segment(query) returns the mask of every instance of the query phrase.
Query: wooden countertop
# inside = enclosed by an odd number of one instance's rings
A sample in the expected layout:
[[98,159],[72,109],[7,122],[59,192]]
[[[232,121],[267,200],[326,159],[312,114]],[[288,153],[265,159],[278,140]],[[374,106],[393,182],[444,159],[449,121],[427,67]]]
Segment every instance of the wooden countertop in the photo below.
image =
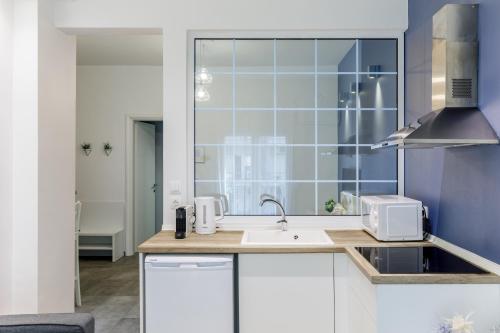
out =
[[354,247],[363,246],[428,246],[433,244],[426,241],[420,242],[399,242],[383,243],[378,241],[362,230],[340,230],[336,231],[326,231],[333,241],[334,245],[312,247],[300,246],[241,246],[243,231],[220,231],[211,235],[201,235],[193,233],[186,239],[175,239],[173,231],[161,231],[140,245],[137,250],[142,253],[346,253],[369,280],[374,284],[500,284],[500,276],[493,274],[380,274],[361,254],[356,251]]

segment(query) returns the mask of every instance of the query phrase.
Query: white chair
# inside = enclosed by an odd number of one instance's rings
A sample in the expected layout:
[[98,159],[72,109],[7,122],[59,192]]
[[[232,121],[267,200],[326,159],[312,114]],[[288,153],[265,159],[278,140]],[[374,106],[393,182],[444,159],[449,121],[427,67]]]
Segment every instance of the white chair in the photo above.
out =
[[75,302],[76,306],[82,306],[81,297],[80,283],[79,268],[79,244],[80,222],[82,204],[79,200],[75,204]]

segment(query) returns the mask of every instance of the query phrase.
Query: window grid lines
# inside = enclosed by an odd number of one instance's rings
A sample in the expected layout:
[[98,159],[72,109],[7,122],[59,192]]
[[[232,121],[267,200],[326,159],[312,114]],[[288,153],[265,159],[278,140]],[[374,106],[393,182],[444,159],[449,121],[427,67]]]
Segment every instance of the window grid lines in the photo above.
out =
[[[356,154],[355,153],[356,159],[355,173],[356,175],[356,196],[358,196],[359,198],[360,192],[359,175],[360,171],[359,160],[359,124],[360,110],[359,85],[359,41],[360,40],[356,39],[356,81],[355,79],[356,85],[356,117],[355,122]],[[358,209],[359,212],[359,206]]]
[[[295,71],[297,72],[289,71],[285,72],[273,71],[261,71],[263,72],[255,71],[256,72],[250,71],[247,72],[243,71],[237,71],[211,71],[210,73],[213,75],[267,75],[271,76],[276,74],[277,75],[315,75],[315,72],[305,71]],[[336,75],[353,75],[357,74],[364,75],[374,74],[379,75],[392,75],[396,76],[398,72],[319,72],[317,73],[319,76]]]
[[[347,107],[341,108],[319,108],[321,107],[313,108],[315,107],[307,108],[294,108],[272,107],[264,108],[248,107],[250,108],[242,107],[226,107],[217,108],[201,107],[197,107],[196,110],[198,112],[207,112],[230,111],[243,112],[250,111],[255,112],[253,111],[271,112],[275,111],[279,112],[296,111],[309,111],[313,112],[316,111],[320,112],[331,111],[356,111],[358,108],[351,108]],[[366,108],[360,107],[359,110],[362,111],[397,111],[397,108]]]
[[[237,117],[236,110],[236,75],[234,75],[236,68],[236,39],[232,39],[232,69],[233,73],[232,78],[232,117],[233,115],[232,124],[232,133],[233,137],[236,137],[236,120],[237,122],[236,115]],[[234,140],[232,140],[233,145],[231,149],[232,160],[231,158],[232,179],[230,179],[230,185],[226,184],[226,188],[232,188],[234,192],[234,181],[236,178],[236,163],[235,161],[236,157],[235,153]]]
[[[359,197],[362,191],[369,190],[361,187],[361,184],[398,184],[397,174],[395,179],[377,179],[382,173],[374,173],[371,168],[361,176],[361,164],[368,166],[373,162],[366,148],[372,145],[359,142],[369,142],[373,140],[367,140],[372,134],[360,133],[366,126],[366,122],[377,115],[368,115],[361,120],[361,112],[384,111],[398,111],[398,107],[379,107],[379,104],[373,104],[377,107],[362,107],[365,103],[365,79],[363,75],[375,74],[380,75],[395,76],[398,81],[398,72],[360,72],[361,68],[365,62],[370,64],[364,57],[362,63],[360,58],[364,48],[360,39],[354,39],[354,51],[351,47],[350,58],[353,50],[355,54],[355,71],[349,72],[341,72],[339,64],[335,69],[335,63],[329,68],[335,71],[321,71],[318,56],[319,52],[318,39],[310,39],[314,44],[314,71],[311,71],[311,61],[293,63],[303,67],[294,67],[295,71],[285,71],[277,65],[281,65],[282,50],[279,38],[270,39],[272,43],[272,71],[266,71],[270,66],[270,60],[266,64],[263,71],[239,71],[237,49],[239,49],[238,39],[232,38],[232,56],[226,60],[222,71],[210,71],[210,75],[231,75],[231,80],[224,78],[227,83],[224,87],[228,87],[230,81],[232,86],[231,107],[200,107],[195,102],[195,112],[214,112],[227,111],[232,115],[232,125],[228,121],[221,136],[224,143],[201,143],[195,141],[194,147],[213,147],[219,157],[215,162],[219,171],[212,180],[212,173],[203,173],[210,176],[200,179],[194,179],[194,183],[218,183],[219,190],[229,192],[233,195],[237,195],[245,197],[257,189],[261,190],[273,191],[274,196],[282,195],[285,204],[289,198],[291,187],[296,191],[305,191],[312,198],[312,190],[314,190],[314,206],[308,205],[308,212],[314,211],[315,215],[322,215],[326,212],[321,211],[320,190],[322,195],[338,195],[338,199],[333,199],[340,202],[340,191],[355,191],[355,195]],[[269,97],[266,102],[247,103],[247,105],[267,106],[265,107],[237,107],[243,105],[248,97],[242,92],[240,97],[235,90],[245,88],[247,84],[237,82],[238,75],[269,75],[264,79],[269,85],[263,96],[269,93],[270,84],[269,80],[272,76],[273,95],[272,100],[272,106],[267,107],[271,101]],[[284,82],[282,87],[281,77],[289,75],[309,75],[306,95],[302,97],[308,103],[288,103],[289,95],[278,95],[286,93],[290,94],[291,90],[286,90]],[[306,132],[304,140],[297,140],[293,131],[300,125],[306,125],[299,122],[293,123],[292,132],[286,129],[289,120],[288,115],[283,115],[282,112],[304,112],[303,116],[307,118],[307,127],[312,125],[312,119],[314,115],[314,131]],[[314,170],[310,169],[296,177],[295,171],[290,171],[290,163],[295,163],[304,156],[308,159],[314,152]],[[254,140],[257,134],[239,135],[239,131],[248,131],[248,126],[245,119],[258,119],[256,124],[264,118],[267,126],[260,133],[260,137],[264,140]],[[319,107],[324,95],[333,98],[333,102],[324,105],[341,105],[343,93],[355,94],[348,98],[350,106],[340,107]],[[354,125],[348,117],[344,119],[349,127],[345,132],[341,132],[340,126],[345,126],[339,122],[342,116],[339,111],[351,112],[355,114]],[[272,112],[272,127],[273,139],[269,138],[267,133],[271,133],[271,127],[269,123],[271,117],[270,113],[263,116],[256,114],[242,116],[243,112]],[[333,131],[336,126],[338,132],[331,132],[333,137],[328,136],[326,141],[320,129],[320,118],[326,129]],[[338,78],[333,78],[334,86],[323,86],[322,76],[333,76],[337,74]],[[260,149],[242,150],[236,147],[272,147],[272,149],[267,149],[264,155]],[[347,150],[333,150],[321,151],[321,160],[319,150],[323,147],[339,148],[348,147],[353,147]],[[305,156],[299,150],[288,149],[288,148],[301,147],[309,148]],[[248,166],[235,160],[249,158],[252,160]],[[269,185],[245,186],[238,185],[245,183],[266,183]],[[291,96],[302,96],[304,88],[294,91]],[[305,187],[295,188],[286,184],[312,184]],[[323,112],[339,112],[339,116],[331,115],[319,116]],[[320,136],[324,142],[350,142],[351,143],[319,144]],[[285,130],[278,131],[278,117],[283,123],[280,128],[285,124]],[[319,184],[338,184],[328,188],[320,187]],[[207,105],[228,105],[229,99],[224,103],[212,103]],[[279,104],[290,106],[298,105],[306,107],[279,107]],[[314,82],[314,96],[310,93],[312,89],[312,82]],[[335,156],[334,160],[322,157],[323,156]],[[390,187],[382,186],[383,191],[389,191]],[[330,178],[342,178],[347,177],[354,179],[327,179]],[[311,142],[315,143],[285,143],[288,142]],[[226,71],[229,67],[229,61],[231,61],[231,71]],[[278,136],[280,132],[284,140],[279,140]],[[347,66],[352,66],[352,62],[348,59]],[[230,125],[232,138],[228,138],[229,132]],[[268,166],[271,161],[274,163],[272,169]],[[347,83],[347,91],[345,85],[341,86],[341,82]],[[269,153],[273,153],[273,159],[269,158]],[[392,177],[392,173],[384,173],[390,177]],[[314,103],[311,103],[311,97],[314,97]],[[339,184],[352,184],[353,185],[344,186]],[[307,59],[312,59],[312,52]],[[394,117],[390,112],[387,117]],[[310,71],[299,71],[303,68]],[[341,140],[340,133],[345,136]],[[277,154],[285,154],[280,158]],[[298,199],[290,198],[291,202]],[[351,74],[351,79],[345,77]],[[272,177],[270,178],[269,172],[272,172]],[[352,86],[355,81],[355,90]],[[312,176],[315,179],[306,179]],[[302,66],[307,63],[307,68]],[[207,141],[212,141],[209,136]],[[362,151],[364,156],[359,156]],[[268,165],[258,166],[263,163]],[[259,178],[253,179],[252,175]],[[340,81],[340,75],[344,77]],[[354,129],[354,137],[351,135]],[[228,172],[232,172],[230,178]],[[329,122],[323,123],[324,119]],[[321,88],[322,95],[318,89]],[[334,120],[329,120],[331,116]],[[345,156],[343,161],[341,156]],[[357,208],[359,212],[359,202]],[[227,166],[228,162],[232,165]],[[310,47],[308,52],[312,51]],[[337,103],[334,102],[337,97]],[[249,195],[253,197],[254,193]],[[195,74],[199,72],[195,70]]]
[[318,181],[317,183],[318,177],[318,110],[317,112],[318,104],[318,78],[317,61],[318,57],[317,53],[318,51],[318,47],[317,38],[314,41],[314,90],[315,94],[314,99],[314,121],[315,125],[314,127],[315,143],[314,147],[315,151],[315,184],[314,182],[315,190],[315,213],[317,216],[319,212],[318,209],[318,200],[319,202],[318,193]]
[[[273,146],[274,153],[273,160],[274,158],[273,165],[274,171],[273,175],[275,180],[277,179],[277,143],[276,139],[277,135],[277,54],[277,40],[273,38],[273,118],[274,148]],[[273,186],[274,192],[274,196],[277,197],[277,183],[275,182]]]
[[255,143],[250,144],[244,143],[240,144],[236,143],[226,144],[225,143],[219,144],[218,143],[210,144],[197,143],[194,147],[217,147],[221,146],[240,147],[275,147],[273,146],[282,147],[316,147],[314,146],[323,147],[354,147],[358,146],[363,147],[370,147],[373,145],[369,144],[323,144],[291,144],[271,143],[267,144]]
[[233,143],[229,144],[221,143],[207,144],[199,143],[194,145],[197,147],[228,147],[226,146],[235,147],[275,147],[273,146],[280,147],[310,147],[314,148],[315,146],[322,147],[357,147],[355,146],[364,147],[371,147],[371,144],[324,144],[292,144],[270,143],[266,144],[256,143],[241,143],[243,144]]
[[[313,182],[322,183],[348,183],[352,184],[357,183],[392,183],[396,184],[398,180],[361,180],[357,181],[353,179],[354,180],[325,180],[305,179],[307,180],[299,179],[283,179],[279,180],[267,179],[235,179],[234,182],[238,182],[243,183],[247,182],[250,183],[267,183],[271,182],[282,183],[315,183]],[[216,183],[221,180],[215,179],[195,179],[195,182],[200,183]]]

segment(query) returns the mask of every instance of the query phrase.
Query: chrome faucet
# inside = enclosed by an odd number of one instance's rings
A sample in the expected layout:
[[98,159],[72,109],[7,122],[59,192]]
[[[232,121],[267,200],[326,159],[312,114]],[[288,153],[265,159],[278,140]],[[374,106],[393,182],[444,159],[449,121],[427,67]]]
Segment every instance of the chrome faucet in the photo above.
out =
[[281,214],[281,219],[275,223],[281,223],[281,230],[286,232],[288,228],[287,225],[286,215],[283,207],[282,204],[271,196],[266,194],[262,194],[260,204],[261,208],[266,202],[271,202],[275,204],[279,207]]

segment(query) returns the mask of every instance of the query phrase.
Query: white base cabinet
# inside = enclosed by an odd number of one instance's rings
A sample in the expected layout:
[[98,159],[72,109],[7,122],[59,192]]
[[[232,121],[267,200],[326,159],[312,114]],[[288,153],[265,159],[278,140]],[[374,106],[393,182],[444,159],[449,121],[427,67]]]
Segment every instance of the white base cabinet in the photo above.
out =
[[374,285],[372,285],[345,254],[334,254],[335,290],[335,306],[336,310],[335,317],[336,333],[373,333],[377,332],[376,325],[376,290]]
[[302,333],[306,332],[323,333],[334,333],[334,291],[333,268],[333,254],[239,254],[239,324],[241,333]]
[[436,332],[439,323],[446,318],[450,318],[457,314],[467,315],[472,312],[476,332],[487,332],[500,321],[500,285],[484,284],[372,284],[345,254],[335,254],[334,264],[335,272],[335,317],[336,333],[415,333]]

